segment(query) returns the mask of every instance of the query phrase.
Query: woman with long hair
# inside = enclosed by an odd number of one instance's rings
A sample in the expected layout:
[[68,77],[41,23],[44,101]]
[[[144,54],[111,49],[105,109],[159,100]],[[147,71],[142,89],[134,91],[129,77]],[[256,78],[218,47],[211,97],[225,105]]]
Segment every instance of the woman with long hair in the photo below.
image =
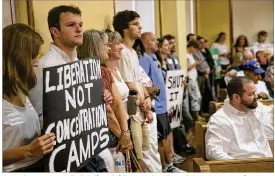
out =
[[[113,96],[113,101],[111,105],[106,105],[108,121],[108,126],[110,130],[118,140],[116,146],[109,146],[112,147],[116,147],[117,151],[125,152],[132,148],[132,143],[130,138],[130,134],[128,128],[127,119],[127,115],[118,90],[115,84],[111,73],[106,67],[106,63],[105,63],[108,58],[108,54],[110,51],[108,44],[108,38],[101,40],[100,34],[108,37],[106,33],[101,33],[96,30],[88,30],[83,33],[83,44],[77,47],[78,59],[84,59],[93,56],[99,56],[101,63],[101,71],[102,77],[103,87],[111,92]],[[114,172],[114,161],[111,153],[108,148],[99,154],[104,160],[106,164],[108,172]]]
[[53,150],[55,135],[52,133],[41,136],[41,129],[38,115],[34,109],[28,98],[28,92],[36,85],[36,77],[33,69],[34,63],[38,57],[41,46],[44,42],[41,36],[27,25],[23,24],[13,24],[3,28],[3,77],[2,122],[2,127],[3,131],[2,136],[3,140],[2,142],[3,146],[2,150],[3,160],[3,171],[6,172],[14,171],[29,172],[42,172],[44,169],[44,165],[41,159],[44,155],[49,153]]
[[168,56],[170,53],[169,41],[167,39],[163,38],[159,38],[158,41],[159,43],[158,44],[159,50],[155,53],[159,62],[160,67],[161,66],[164,79],[166,78],[167,67],[166,66],[166,60]]
[[226,39],[226,34],[224,32],[220,32],[217,38],[214,43],[213,42],[212,48],[214,48],[218,49],[219,53],[220,64],[222,68],[222,70],[226,70],[230,64],[229,55],[229,51],[228,47],[225,43]]
[[249,46],[248,41],[246,36],[242,35],[240,35],[237,39],[233,49],[233,58],[232,67],[236,67],[240,65],[241,64],[241,60],[243,56],[245,49],[245,48]]

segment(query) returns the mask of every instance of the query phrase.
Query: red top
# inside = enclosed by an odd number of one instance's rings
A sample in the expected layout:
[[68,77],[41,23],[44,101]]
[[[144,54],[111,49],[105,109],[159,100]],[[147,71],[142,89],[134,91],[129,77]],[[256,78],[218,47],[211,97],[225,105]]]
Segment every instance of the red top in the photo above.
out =
[[112,83],[114,83],[114,81],[111,73],[106,67],[102,67],[101,65],[101,73],[103,85],[103,88],[106,89],[111,93],[112,93]]

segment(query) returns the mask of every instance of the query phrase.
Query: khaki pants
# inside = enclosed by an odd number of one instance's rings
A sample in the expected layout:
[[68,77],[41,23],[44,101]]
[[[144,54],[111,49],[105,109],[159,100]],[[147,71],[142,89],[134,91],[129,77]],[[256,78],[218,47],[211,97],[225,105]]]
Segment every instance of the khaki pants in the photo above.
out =
[[143,159],[143,151],[145,151],[149,149],[149,136],[147,124],[148,123],[144,122],[141,124],[137,122],[132,118],[130,118],[130,125],[131,133],[133,141],[134,148],[136,153],[137,159]]

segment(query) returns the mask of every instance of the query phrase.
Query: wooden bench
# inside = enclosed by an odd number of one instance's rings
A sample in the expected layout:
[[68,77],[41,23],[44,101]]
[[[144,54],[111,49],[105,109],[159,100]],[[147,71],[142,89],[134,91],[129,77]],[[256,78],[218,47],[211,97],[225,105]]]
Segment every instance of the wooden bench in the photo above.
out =
[[196,143],[196,157],[206,159],[205,150],[205,135],[207,128],[207,123],[204,121],[196,121],[195,124]]
[[[195,123],[196,143],[196,158],[193,159],[193,171],[196,172],[273,172],[274,168],[274,159],[272,158],[267,158],[247,159],[231,160],[211,161],[207,161],[206,157],[205,146],[205,135],[207,128],[207,123],[203,121],[198,121]],[[269,142],[273,144],[273,141],[269,141]],[[273,153],[273,148],[271,145],[272,151]]]
[[274,158],[258,158],[231,160],[210,161],[206,161],[202,158],[194,158],[193,161],[193,172],[274,172]]
[[[219,109],[223,106],[224,102],[222,102],[210,101],[209,106],[209,112],[210,116],[212,115]],[[275,104],[274,103],[274,101],[272,100],[259,100],[260,102],[267,106]]]

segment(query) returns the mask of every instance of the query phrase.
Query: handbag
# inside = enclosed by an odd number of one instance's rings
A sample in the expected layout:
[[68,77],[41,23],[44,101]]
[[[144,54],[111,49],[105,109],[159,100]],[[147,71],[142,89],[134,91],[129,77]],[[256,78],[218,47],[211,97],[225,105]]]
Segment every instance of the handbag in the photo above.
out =
[[[131,151],[127,152],[126,155],[126,160],[127,158],[127,153],[129,153],[129,156],[131,164],[131,171],[136,172],[144,172],[137,159],[132,149]],[[126,172],[128,172],[127,166],[126,168]]]

